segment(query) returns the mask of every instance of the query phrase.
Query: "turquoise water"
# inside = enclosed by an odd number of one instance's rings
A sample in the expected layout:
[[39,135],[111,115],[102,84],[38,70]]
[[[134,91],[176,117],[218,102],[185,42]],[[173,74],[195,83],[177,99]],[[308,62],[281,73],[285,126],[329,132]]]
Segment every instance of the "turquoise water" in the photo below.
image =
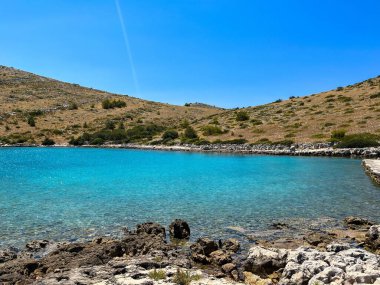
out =
[[108,149],[59,148],[1,148],[0,156],[0,246],[14,245],[19,246],[32,239],[73,240],[80,238],[90,238],[95,235],[118,234],[124,226],[132,227],[136,224],[147,221],[154,221],[167,225],[175,218],[182,218],[188,221],[195,236],[203,235],[218,236],[228,233],[228,226],[239,226],[249,230],[263,229],[272,222],[288,218],[311,218],[330,217],[340,219],[348,215],[366,216],[380,222],[380,188],[374,185],[364,173],[359,160],[348,159],[271,156],[229,155]]

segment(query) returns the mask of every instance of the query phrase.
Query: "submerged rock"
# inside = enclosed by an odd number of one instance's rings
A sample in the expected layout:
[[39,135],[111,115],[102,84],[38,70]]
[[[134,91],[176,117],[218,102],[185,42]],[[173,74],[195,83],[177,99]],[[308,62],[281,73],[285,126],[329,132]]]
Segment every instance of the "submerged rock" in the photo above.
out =
[[179,239],[189,239],[190,235],[190,228],[187,222],[183,220],[179,219],[175,219],[170,225],[169,228],[170,235],[172,238]]

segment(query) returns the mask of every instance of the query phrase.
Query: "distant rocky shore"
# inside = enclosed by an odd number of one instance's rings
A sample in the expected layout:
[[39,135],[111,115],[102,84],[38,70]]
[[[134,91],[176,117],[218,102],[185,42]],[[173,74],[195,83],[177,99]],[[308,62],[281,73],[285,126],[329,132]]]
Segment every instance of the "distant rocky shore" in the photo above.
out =
[[[295,239],[287,240],[281,239],[252,241],[248,249],[242,248],[238,240],[231,238],[224,240],[213,240],[207,237],[200,237],[194,243],[189,242],[191,231],[190,226],[183,220],[174,220],[167,229],[159,224],[151,222],[138,225],[135,230],[125,230],[124,237],[116,239],[99,237],[87,242],[71,243],[67,242],[55,243],[44,240],[31,241],[21,250],[11,248],[0,250],[0,284],[95,284],[99,285],[126,284],[154,285],[159,284],[177,284],[181,285],[194,284],[226,285],[231,284],[267,285],[274,284],[286,285],[345,284],[380,284],[380,225],[375,225],[368,220],[356,217],[349,217],[344,220],[345,228],[339,229],[310,231]],[[276,223],[271,226],[278,229],[292,227],[284,223]]]
[[[220,153],[251,154],[279,155],[300,156],[342,157],[355,158],[380,158],[380,147],[354,148],[334,148],[333,143],[297,143],[289,146],[285,145],[261,144],[250,145],[248,144],[205,144],[201,145],[189,144],[165,145],[147,145],[141,144],[129,143],[127,144],[105,144],[100,146],[90,145],[84,145],[80,147],[109,148],[118,148],[133,149],[150,150],[173,151],[199,152]],[[10,145],[4,144],[0,144],[0,147],[37,147],[41,145],[27,144],[16,144]],[[67,144],[58,145],[58,144],[54,147],[71,147]]]

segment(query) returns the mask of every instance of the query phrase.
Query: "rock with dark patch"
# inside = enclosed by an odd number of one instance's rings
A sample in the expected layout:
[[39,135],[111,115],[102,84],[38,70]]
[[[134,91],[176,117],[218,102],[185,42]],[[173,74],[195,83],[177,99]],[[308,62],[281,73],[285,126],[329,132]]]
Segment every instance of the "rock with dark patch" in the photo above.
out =
[[183,220],[179,219],[176,219],[170,224],[169,229],[170,234],[171,238],[180,239],[189,239],[190,235],[190,228],[187,222]]
[[198,239],[195,243],[190,246],[192,259],[196,262],[207,264],[211,263],[210,254],[215,251],[218,250],[218,246],[216,242],[215,241],[211,239],[206,237],[203,237]]
[[35,252],[45,249],[49,243],[49,241],[47,240],[33,240],[25,245],[26,250],[28,251]]
[[369,228],[369,227],[374,224],[372,223],[367,219],[362,218],[358,217],[349,216],[344,219],[344,223],[348,228],[353,229]]
[[272,229],[280,230],[289,229],[289,225],[285,223],[279,222],[275,222],[277,223],[273,223],[271,226]]
[[323,247],[332,242],[336,236],[337,235],[333,233],[321,232],[312,232],[307,234],[306,234],[303,239],[309,244],[313,246]]
[[233,238],[230,238],[223,241],[222,240],[221,247],[222,249],[236,253],[240,248],[240,244],[238,240]]
[[380,251],[380,225],[372,225],[366,234],[366,238],[365,243],[369,248],[375,251]]
[[15,249],[11,248],[4,250],[0,250],[0,263],[3,263],[17,258],[17,251]]
[[136,233],[139,235],[142,234],[154,235],[161,236],[165,239],[166,237],[166,232],[164,227],[157,223],[152,222],[149,222],[145,223],[137,225]]
[[274,248],[268,248],[268,249],[258,246],[253,246],[249,251],[248,256],[244,265],[244,270],[253,273],[263,278],[267,278],[269,275],[278,270],[285,267],[286,263],[287,255],[287,250]]
[[124,240],[126,253],[130,256],[143,255],[155,250],[167,251],[172,248],[166,242],[165,228],[160,225],[156,223],[146,223],[137,225],[137,231],[127,231]]
[[218,250],[211,252],[209,256],[211,261],[213,264],[221,266],[228,263],[232,262],[231,252],[219,249],[220,250]]

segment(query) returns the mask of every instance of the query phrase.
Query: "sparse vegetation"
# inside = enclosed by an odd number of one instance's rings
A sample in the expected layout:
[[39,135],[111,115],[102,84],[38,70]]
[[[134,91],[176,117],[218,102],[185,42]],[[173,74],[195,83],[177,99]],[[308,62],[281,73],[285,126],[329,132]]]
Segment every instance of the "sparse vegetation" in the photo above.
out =
[[178,269],[176,273],[173,278],[173,282],[178,285],[189,285],[192,281],[196,281],[200,279],[201,277],[198,275],[193,275],[188,271],[183,271],[179,269]]
[[102,105],[103,109],[107,109],[120,108],[126,107],[126,102],[125,102],[121,100],[114,100],[106,99],[102,101]]
[[220,127],[212,125],[202,126],[203,135],[208,136],[219,135],[223,133],[223,131]]
[[240,111],[236,113],[236,121],[245,121],[249,120],[249,116],[247,112],[244,111]]
[[47,146],[55,145],[55,141],[54,140],[49,138],[45,138],[42,142],[42,145]]
[[344,136],[336,146],[338,148],[358,148],[371,147],[375,147],[380,146],[380,136],[372,134],[366,133],[363,133],[359,134],[353,134]]
[[159,270],[155,269],[151,271],[150,271],[148,275],[148,277],[156,281],[162,280],[166,278],[166,274],[164,270]]

